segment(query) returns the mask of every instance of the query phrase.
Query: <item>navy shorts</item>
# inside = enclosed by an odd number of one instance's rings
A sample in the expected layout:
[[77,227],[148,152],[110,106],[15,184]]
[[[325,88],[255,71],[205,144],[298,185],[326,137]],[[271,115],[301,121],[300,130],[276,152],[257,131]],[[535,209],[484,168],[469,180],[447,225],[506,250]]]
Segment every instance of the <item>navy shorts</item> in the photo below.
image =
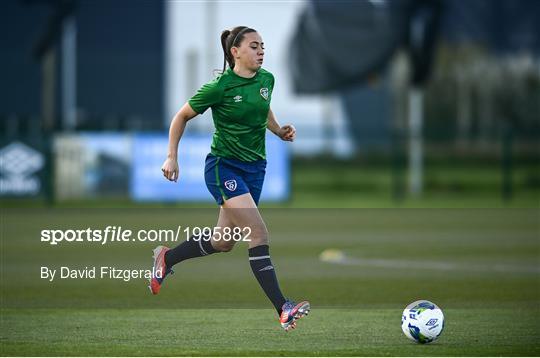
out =
[[266,169],[266,160],[260,160],[252,162],[246,162],[229,158],[218,157],[208,153],[205,163],[205,181],[208,189],[219,205],[223,205],[224,201],[243,194],[250,193],[254,201],[258,205],[263,185]]

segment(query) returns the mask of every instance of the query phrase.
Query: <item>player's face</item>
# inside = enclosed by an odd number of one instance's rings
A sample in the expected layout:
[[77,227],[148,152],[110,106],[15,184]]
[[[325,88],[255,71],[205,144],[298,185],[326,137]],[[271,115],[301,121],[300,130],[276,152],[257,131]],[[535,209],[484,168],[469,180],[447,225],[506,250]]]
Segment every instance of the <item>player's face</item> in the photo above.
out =
[[257,71],[261,67],[263,63],[264,53],[264,44],[260,35],[256,32],[252,32],[244,35],[244,37],[239,47],[233,47],[233,54],[235,58],[235,62],[240,64],[244,67],[248,69],[253,71]]

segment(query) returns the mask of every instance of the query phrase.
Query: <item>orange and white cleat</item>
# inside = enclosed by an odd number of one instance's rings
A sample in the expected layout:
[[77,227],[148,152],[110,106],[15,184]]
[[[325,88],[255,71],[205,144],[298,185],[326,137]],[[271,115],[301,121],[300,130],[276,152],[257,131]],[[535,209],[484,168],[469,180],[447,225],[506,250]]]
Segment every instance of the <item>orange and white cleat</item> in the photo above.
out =
[[170,249],[164,246],[157,246],[153,251],[154,266],[153,267],[152,276],[150,280],[150,285],[148,286],[153,295],[157,295],[161,288],[163,281],[168,274],[172,274],[175,273],[171,269],[166,266],[165,259],[165,253]]
[[307,301],[303,301],[297,304],[295,302],[287,300],[282,308],[282,312],[280,316],[280,322],[283,329],[287,332],[292,329],[296,329],[296,321],[301,318],[308,315],[310,311],[310,303]]

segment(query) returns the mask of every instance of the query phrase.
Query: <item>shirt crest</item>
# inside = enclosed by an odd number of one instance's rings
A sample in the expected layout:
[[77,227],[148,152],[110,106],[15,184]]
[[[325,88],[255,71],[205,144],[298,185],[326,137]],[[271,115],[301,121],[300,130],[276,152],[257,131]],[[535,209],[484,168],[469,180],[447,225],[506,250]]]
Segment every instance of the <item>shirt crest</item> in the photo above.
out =
[[268,100],[268,97],[269,93],[268,88],[261,88],[260,91],[261,96],[266,100]]

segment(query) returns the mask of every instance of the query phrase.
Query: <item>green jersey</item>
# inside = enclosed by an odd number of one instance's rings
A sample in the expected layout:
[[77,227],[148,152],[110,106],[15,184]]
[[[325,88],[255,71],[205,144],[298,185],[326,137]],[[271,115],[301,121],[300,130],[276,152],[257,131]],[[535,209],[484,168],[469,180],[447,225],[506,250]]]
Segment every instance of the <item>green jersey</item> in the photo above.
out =
[[215,131],[212,142],[211,149],[212,154],[219,157],[232,158],[249,162],[265,159],[265,139],[268,113],[270,108],[271,96],[274,85],[274,78],[271,73],[261,68],[251,79],[238,76],[230,67],[221,75],[212,81],[202,86],[199,90],[188,102],[194,111],[201,115],[211,106]]

